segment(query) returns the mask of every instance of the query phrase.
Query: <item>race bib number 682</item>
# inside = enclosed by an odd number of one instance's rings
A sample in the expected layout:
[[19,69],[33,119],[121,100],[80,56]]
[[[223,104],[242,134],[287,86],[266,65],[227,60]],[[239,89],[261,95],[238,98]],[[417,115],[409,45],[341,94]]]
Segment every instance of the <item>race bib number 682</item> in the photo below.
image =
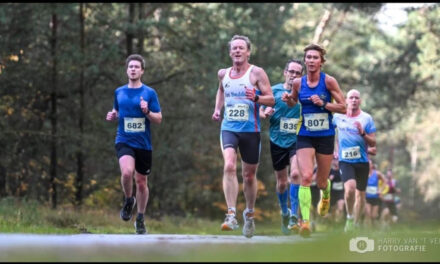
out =
[[145,132],[145,118],[133,118],[125,117],[124,120],[124,131],[128,133],[139,132]]

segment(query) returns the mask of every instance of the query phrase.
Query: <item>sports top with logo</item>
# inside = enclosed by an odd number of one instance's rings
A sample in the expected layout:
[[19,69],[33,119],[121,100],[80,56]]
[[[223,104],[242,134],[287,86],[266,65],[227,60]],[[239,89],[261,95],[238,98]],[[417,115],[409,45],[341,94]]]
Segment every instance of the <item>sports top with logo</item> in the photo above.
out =
[[150,122],[140,108],[140,97],[142,96],[145,101],[148,102],[148,107],[151,112],[160,112],[160,106],[156,91],[152,88],[144,84],[139,88],[128,88],[128,85],[121,86],[115,90],[114,103],[114,107],[119,113],[118,127],[115,142],[115,144],[120,143],[124,143],[135,148],[148,150],[152,150],[150,127]]
[[376,128],[373,120],[371,116],[367,113],[362,111],[358,116],[353,117],[349,117],[346,115],[336,113],[333,118],[333,123],[338,129],[338,136],[339,148],[338,153],[339,157],[339,161],[343,161],[349,163],[359,163],[364,162],[368,163],[368,155],[367,151],[368,147],[366,142],[359,132],[357,128],[354,124],[357,120],[362,126],[366,134],[372,133],[376,132]]
[[[236,77],[231,77],[230,74],[232,67],[228,68],[222,81],[224,92],[225,103],[224,104],[225,108],[223,122],[222,120],[221,130],[236,132],[260,132],[260,122],[258,108],[259,110],[259,104],[246,98],[245,89],[255,89],[250,81],[250,73],[253,67],[252,64],[243,75]],[[260,90],[256,90],[256,94],[261,94]]]
[[[283,148],[287,148],[296,142],[296,138],[297,125],[299,121],[300,113],[300,104],[298,104],[293,107],[289,107],[286,103],[282,101],[281,97],[284,92],[290,92],[290,90],[286,90],[283,85],[283,83],[280,83],[273,86],[272,87],[273,94],[275,99],[275,105],[273,106],[274,112],[270,119],[270,140],[277,145]],[[267,106],[263,106],[264,108]]]
[[332,113],[326,109],[322,109],[316,105],[309,99],[312,95],[316,94],[323,100],[331,103],[332,97],[325,84],[325,72],[320,72],[320,79],[318,85],[312,88],[307,85],[307,75],[303,76],[301,82],[301,87],[298,95],[299,101],[301,104],[301,117],[299,123],[299,130],[297,134],[301,136],[319,137],[335,135],[335,130],[332,121]]

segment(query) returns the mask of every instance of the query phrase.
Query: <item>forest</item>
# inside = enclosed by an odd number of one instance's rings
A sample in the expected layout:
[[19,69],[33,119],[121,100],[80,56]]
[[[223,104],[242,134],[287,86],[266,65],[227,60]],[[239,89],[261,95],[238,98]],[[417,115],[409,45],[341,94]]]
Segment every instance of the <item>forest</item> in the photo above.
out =
[[[226,207],[222,186],[223,160],[219,143],[220,123],[211,120],[218,86],[217,70],[231,66],[227,42],[236,34],[248,36],[252,43],[250,62],[265,69],[272,86],[283,81],[283,67],[290,58],[302,59],[304,47],[310,43],[320,43],[327,51],[323,71],[336,78],[345,95],[352,88],[361,92],[363,110],[371,114],[375,120],[378,154],[373,158],[381,171],[392,168],[399,187],[405,216],[411,220],[431,218],[436,220],[440,215],[440,118],[439,102],[440,66],[440,5],[436,3],[406,10],[409,19],[397,26],[396,32],[387,32],[380,25],[377,15],[384,4],[378,3],[129,3],[0,3],[0,199],[11,197],[32,200],[55,209],[63,205],[82,207],[121,209],[122,197],[119,167],[114,148],[116,124],[105,120],[106,114],[112,109],[114,89],[127,83],[125,60],[129,54],[141,54],[147,61],[142,81],[157,90],[163,117],[162,125],[152,125],[153,167],[149,180],[150,196],[146,214],[151,217],[171,215],[217,218],[224,214]],[[262,150],[258,175],[257,215],[262,220],[278,210],[274,175],[270,160],[268,122],[262,120]],[[240,192],[238,210],[244,209],[244,197]],[[239,183],[241,168],[238,162]]]

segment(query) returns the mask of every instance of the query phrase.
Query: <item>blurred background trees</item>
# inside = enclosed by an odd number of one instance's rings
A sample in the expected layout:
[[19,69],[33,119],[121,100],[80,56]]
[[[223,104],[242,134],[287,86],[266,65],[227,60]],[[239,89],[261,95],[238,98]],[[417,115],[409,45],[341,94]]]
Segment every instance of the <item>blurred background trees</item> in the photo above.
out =
[[[105,122],[105,114],[112,108],[114,89],[128,82],[125,72],[125,58],[132,53],[143,54],[148,64],[142,81],[158,91],[164,122],[159,126],[152,126],[153,146],[153,172],[149,180],[150,196],[147,214],[155,218],[165,214],[216,217],[224,215],[225,205],[221,182],[223,165],[219,142],[220,123],[211,121],[218,85],[217,70],[231,66],[227,43],[234,34],[248,35],[252,43],[251,63],[265,68],[272,85],[283,81],[282,69],[289,58],[302,58],[304,46],[316,41],[328,49],[323,70],[336,78],[345,93],[352,88],[359,89],[363,98],[363,109],[373,115],[377,127],[378,153],[375,159],[381,171],[392,168],[402,190],[403,207],[411,217],[438,217],[440,210],[440,135],[439,91],[440,65],[440,12],[438,3],[409,9],[407,22],[399,25],[396,33],[385,32],[380,26],[377,15],[383,4],[327,3],[9,3],[1,3],[0,9],[0,197],[12,196],[35,200],[54,208],[65,203],[77,206],[119,208],[122,201],[119,169],[114,150],[115,123]],[[277,210],[274,175],[271,167],[268,136],[268,122],[262,121],[262,151],[259,172],[259,196],[257,202],[259,217],[268,217]],[[244,207],[243,198],[240,193],[238,208]]]

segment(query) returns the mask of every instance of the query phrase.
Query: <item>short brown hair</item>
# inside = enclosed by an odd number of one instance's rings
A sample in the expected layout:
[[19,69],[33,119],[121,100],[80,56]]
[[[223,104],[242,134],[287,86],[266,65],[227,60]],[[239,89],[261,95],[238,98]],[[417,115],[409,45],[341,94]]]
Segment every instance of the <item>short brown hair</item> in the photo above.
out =
[[127,68],[130,61],[135,60],[140,62],[141,63],[141,67],[143,71],[145,68],[145,61],[143,57],[141,55],[137,54],[132,54],[128,56],[126,60],[126,68]]
[[234,35],[230,41],[228,42],[229,50],[231,49],[231,45],[232,41],[237,40],[235,39],[240,39],[245,41],[247,46],[247,48],[250,52],[251,48],[251,43],[248,37],[243,35]]
[[324,57],[325,53],[326,55],[326,50],[318,44],[313,43],[308,45],[304,48],[304,59],[305,61],[305,56],[308,50],[315,50],[319,52],[320,54],[321,60],[323,64],[326,60]]

